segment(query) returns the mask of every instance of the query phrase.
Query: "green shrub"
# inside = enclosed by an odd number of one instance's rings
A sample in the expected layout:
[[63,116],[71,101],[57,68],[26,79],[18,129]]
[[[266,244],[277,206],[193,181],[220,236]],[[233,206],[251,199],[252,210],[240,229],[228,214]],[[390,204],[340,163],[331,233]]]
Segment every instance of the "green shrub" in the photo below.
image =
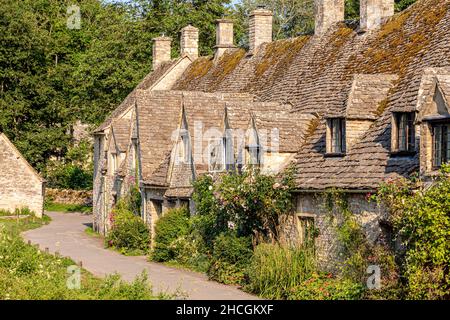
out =
[[341,279],[333,278],[331,274],[327,275],[323,274],[314,273],[311,278],[305,281],[296,287],[291,289],[287,298],[291,300],[357,300],[362,298],[364,290],[362,284],[354,282],[348,279]]
[[152,254],[152,258],[154,261],[161,262],[173,260],[176,255],[175,247],[173,247],[173,243],[180,237],[187,235],[190,227],[189,218],[189,211],[185,208],[178,209],[174,209],[170,210],[158,220],[155,226],[155,231],[154,246]]
[[226,284],[239,284],[243,283],[245,274],[245,268],[248,264],[252,255],[252,245],[250,237],[238,237],[234,232],[229,232],[219,235],[215,240],[213,253],[211,259],[211,264],[208,272],[209,278]]
[[256,247],[247,272],[248,276],[248,283],[246,289],[265,298],[272,299],[285,299],[289,297],[291,290],[310,278],[316,269],[315,257],[311,249],[281,246],[277,244],[261,244]]
[[400,262],[402,273],[406,281],[405,294],[407,299],[450,299],[450,214],[450,165],[444,165],[441,169],[441,173],[429,188],[424,188],[424,184],[420,181],[403,179],[395,181],[390,181],[382,185],[374,198],[385,205],[390,211],[394,228],[403,243],[405,251]]
[[171,243],[170,248],[173,253],[174,257],[172,263],[188,268],[195,271],[202,272],[207,272],[210,264],[208,255],[202,238],[196,230],[191,229],[191,231],[189,234],[180,236],[175,240]]
[[202,218],[199,222],[200,231],[208,248],[212,250],[214,239],[220,234],[228,230],[229,223],[233,223],[239,236],[252,236],[256,234],[262,238],[279,238],[280,217],[288,215],[291,211],[292,207],[293,171],[289,169],[281,176],[264,175],[258,169],[246,171],[242,173],[236,172],[229,172],[214,178],[209,175],[200,176],[194,183],[193,199],[196,204],[197,214]]
[[119,201],[111,216],[112,226],[106,238],[106,243],[108,247],[112,247],[117,249],[124,254],[131,255],[139,255],[148,253],[151,238],[150,237],[150,232],[148,228],[141,218],[142,217],[137,216],[128,210],[126,205],[123,201]]

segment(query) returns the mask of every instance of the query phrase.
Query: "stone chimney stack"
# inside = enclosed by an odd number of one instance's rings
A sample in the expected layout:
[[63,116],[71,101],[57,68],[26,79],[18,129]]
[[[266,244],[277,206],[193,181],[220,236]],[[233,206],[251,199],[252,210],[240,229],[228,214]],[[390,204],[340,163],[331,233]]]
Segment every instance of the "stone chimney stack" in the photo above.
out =
[[368,31],[373,30],[378,28],[385,19],[393,15],[394,15],[394,0],[360,0],[360,29],[363,31]]
[[337,22],[344,21],[345,11],[345,0],[315,0],[315,35],[322,35],[327,32],[330,27]]
[[234,48],[234,43],[233,22],[228,19],[218,19],[217,22],[216,33],[215,60],[221,57],[227,49]]
[[181,56],[183,56],[187,55],[194,59],[198,58],[199,54],[198,52],[199,40],[199,30],[191,25],[188,25],[181,30]]
[[266,9],[262,7],[258,7],[256,10],[252,11],[250,15],[249,26],[249,48],[251,52],[255,52],[261,44],[266,43],[272,42],[272,27],[273,15],[272,11]]
[[162,36],[153,39],[153,58],[152,56],[153,64],[153,70],[157,70],[156,69],[161,63],[166,62],[171,60],[171,43],[172,39],[170,37]]

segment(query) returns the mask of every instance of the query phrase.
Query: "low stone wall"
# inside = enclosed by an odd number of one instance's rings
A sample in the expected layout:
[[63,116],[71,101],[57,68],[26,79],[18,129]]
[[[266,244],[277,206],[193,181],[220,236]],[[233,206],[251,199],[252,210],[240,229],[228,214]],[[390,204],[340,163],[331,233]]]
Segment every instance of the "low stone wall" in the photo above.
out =
[[92,205],[92,191],[76,190],[66,190],[46,188],[46,199],[56,203],[66,204],[87,205]]

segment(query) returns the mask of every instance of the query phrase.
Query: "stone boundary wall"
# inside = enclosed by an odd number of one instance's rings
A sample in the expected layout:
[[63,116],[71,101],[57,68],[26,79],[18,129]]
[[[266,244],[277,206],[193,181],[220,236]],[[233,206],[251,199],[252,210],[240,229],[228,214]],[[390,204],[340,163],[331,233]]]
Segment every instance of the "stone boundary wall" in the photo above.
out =
[[76,190],[70,190],[56,189],[46,188],[46,199],[56,203],[66,204],[87,205],[92,205],[92,191]]

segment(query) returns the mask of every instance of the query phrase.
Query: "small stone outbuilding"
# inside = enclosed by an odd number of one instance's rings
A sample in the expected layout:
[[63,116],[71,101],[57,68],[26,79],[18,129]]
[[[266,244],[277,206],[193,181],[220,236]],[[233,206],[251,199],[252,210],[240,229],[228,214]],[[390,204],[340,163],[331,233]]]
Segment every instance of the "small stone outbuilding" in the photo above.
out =
[[0,210],[13,212],[17,209],[27,208],[34,212],[37,217],[42,217],[43,213],[44,197],[44,180],[31,166],[6,136],[0,132]]

